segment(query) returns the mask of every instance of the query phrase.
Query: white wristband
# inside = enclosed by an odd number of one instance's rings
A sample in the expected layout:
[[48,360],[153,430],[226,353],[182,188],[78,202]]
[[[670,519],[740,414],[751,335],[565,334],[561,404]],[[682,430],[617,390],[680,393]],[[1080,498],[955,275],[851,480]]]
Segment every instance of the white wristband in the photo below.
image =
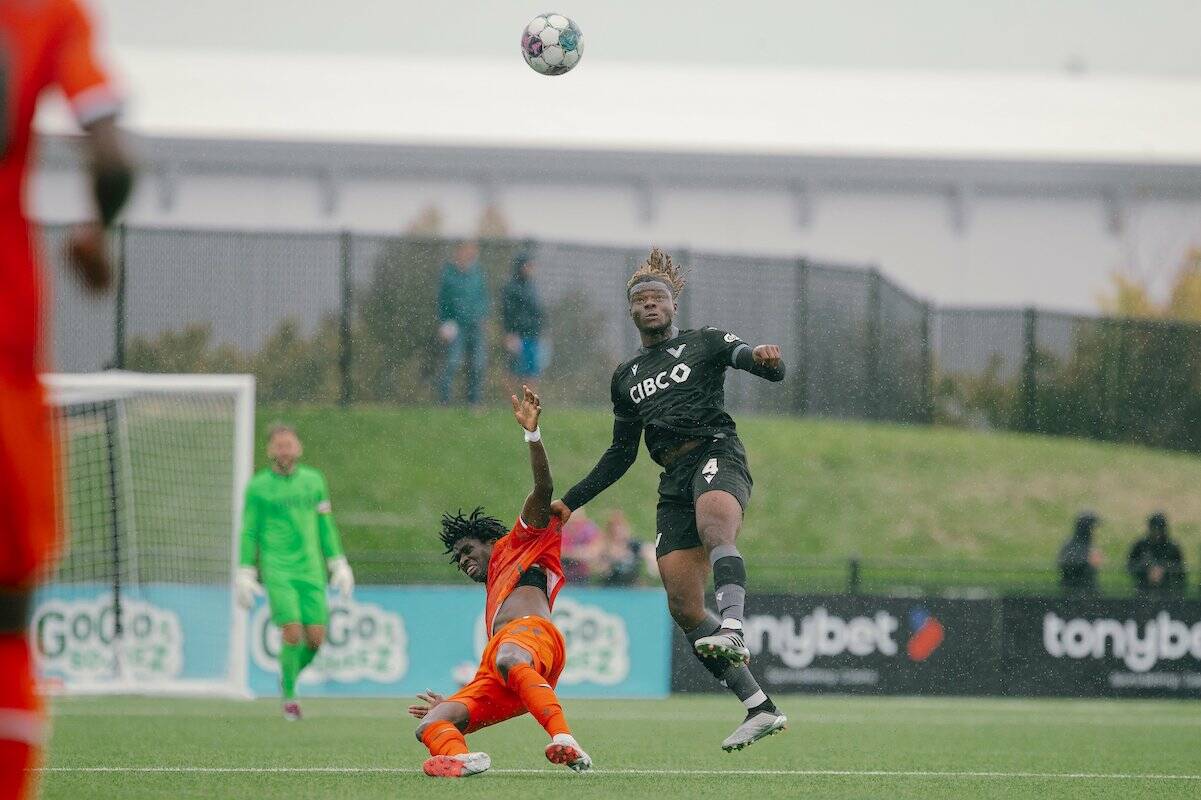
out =
[[540,427],[538,427],[533,431],[524,431],[524,440],[529,443],[539,442],[541,439]]

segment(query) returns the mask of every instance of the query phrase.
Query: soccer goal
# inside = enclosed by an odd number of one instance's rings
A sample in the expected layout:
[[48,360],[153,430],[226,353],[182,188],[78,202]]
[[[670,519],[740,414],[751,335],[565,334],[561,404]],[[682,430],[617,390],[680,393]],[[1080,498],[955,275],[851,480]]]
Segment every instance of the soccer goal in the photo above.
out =
[[61,494],[66,543],[62,557],[37,595],[30,633],[42,679],[52,689],[70,693],[148,693],[247,696],[245,615],[233,600],[233,579],[243,494],[253,464],[254,378],[240,375],[160,375],[108,372],[93,374],[43,376],[56,416],[60,452]]

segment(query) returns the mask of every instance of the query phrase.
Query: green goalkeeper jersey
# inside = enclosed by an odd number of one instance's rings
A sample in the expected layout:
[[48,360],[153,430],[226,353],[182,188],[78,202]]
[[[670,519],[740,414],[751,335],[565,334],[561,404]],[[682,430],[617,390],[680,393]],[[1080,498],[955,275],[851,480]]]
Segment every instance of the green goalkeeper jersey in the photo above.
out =
[[290,475],[282,475],[270,469],[261,470],[250,481],[246,493],[239,563],[244,566],[258,566],[261,580],[267,581],[279,578],[308,580],[324,585],[326,581],[326,560],[343,554],[340,538],[333,519],[328,490],[324,477],[317,469],[298,464]]

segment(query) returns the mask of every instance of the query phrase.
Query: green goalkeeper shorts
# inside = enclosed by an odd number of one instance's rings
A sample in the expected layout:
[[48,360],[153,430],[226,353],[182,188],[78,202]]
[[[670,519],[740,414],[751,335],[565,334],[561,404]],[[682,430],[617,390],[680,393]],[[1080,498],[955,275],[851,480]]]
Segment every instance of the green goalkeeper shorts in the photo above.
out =
[[267,595],[273,623],[279,626],[286,624],[299,622],[305,625],[326,625],[328,621],[328,609],[325,585],[302,579],[273,578],[263,582]]

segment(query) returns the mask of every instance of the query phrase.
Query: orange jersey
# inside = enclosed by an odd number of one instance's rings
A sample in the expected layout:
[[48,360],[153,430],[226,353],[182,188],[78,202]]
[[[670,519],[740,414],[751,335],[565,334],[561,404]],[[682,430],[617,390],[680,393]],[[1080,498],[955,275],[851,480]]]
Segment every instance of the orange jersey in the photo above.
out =
[[0,536],[0,589],[32,587],[45,567],[55,557],[58,544],[58,487],[56,481],[56,442],[50,410],[45,404],[41,383],[35,375],[19,376],[0,372],[0,507],[4,514],[5,533]]
[[495,542],[489,563],[486,590],[485,622],[489,639],[493,634],[493,622],[501,606],[517,586],[522,574],[533,565],[541,566],[546,571],[548,604],[553,608],[555,597],[565,582],[560,556],[562,523],[554,516],[547,527],[542,529],[531,528],[520,518],[508,534]]
[[37,361],[42,295],[33,256],[32,238],[23,208],[24,182],[32,156],[32,124],[39,96],[49,87],[58,86],[66,96],[79,123],[84,126],[115,113],[118,107],[116,93],[94,54],[90,21],[76,0],[2,0],[0,6],[0,91],[4,92],[0,122],[0,218],[0,308],[0,371],[32,372],[40,366]]

